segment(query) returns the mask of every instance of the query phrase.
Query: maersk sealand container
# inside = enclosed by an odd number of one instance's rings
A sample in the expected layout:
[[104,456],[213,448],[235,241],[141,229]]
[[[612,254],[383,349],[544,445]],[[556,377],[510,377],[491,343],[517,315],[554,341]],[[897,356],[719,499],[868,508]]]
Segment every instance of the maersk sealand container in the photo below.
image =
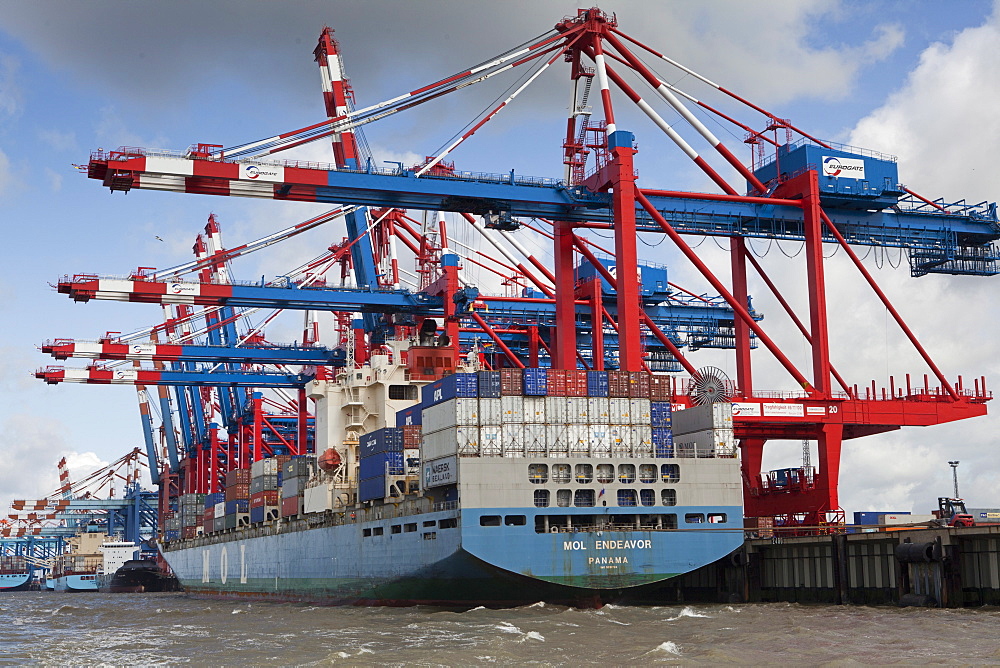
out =
[[815,169],[818,173],[819,190],[822,203],[828,206],[869,210],[878,210],[894,205],[904,193],[903,188],[898,181],[898,171],[895,157],[878,153],[874,151],[827,142],[831,148],[826,148],[804,139],[795,143],[782,145],[778,148],[776,157],[753,172],[769,188],[778,182],[794,177],[808,169]]

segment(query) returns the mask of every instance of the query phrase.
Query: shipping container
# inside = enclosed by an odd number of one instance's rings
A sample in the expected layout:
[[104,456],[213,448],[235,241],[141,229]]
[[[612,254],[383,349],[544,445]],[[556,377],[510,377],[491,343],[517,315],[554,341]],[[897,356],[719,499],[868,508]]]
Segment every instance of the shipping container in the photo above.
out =
[[526,457],[543,456],[547,453],[547,441],[546,430],[547,428],[545,424],[527,423],[524,426],[524,448]]
[[501,426],[501,437],[502,456],[507,457],[523,457],[525,452],[524,443],[524,433],[525,427],[522,423],[506,422]]
[[523,373],[522,369],[506,368],[500,370],[501,386],[501,396],[512,396],[523,395]]
[[613,425],[609,427],[609,432],[612,457],[630,457],[632,453],[633,433],[630,425]]
[[702,406],[692,406],[686,409],[672,412],[672,426],[675,436],[710,429],[732,429],[732,403],[716,403]]
[[655,426],[651,428],[651,435],[654,452],[654,457],[661,458],[674,458],[673,439],[673,435],[670,427],[657,427]]
[[422,414],[423,406],[419,403],[415,405],[401,410],[396,410],[396,427],[402,427],[412,425],[420,425],[422,421]]
[[423,423],[421,427],[423,435],[458,426],[476,426],[480,424],[479,399],[455,398],[424,409]]
[[651,425],[651,402],[645,398],[632,398],[629,400],[630,406],[630,422],[634,425],[643,425],[647,426]]
[[627,398],[617,397],[613,397],[609,399],[609,412],[610,424],[615,425],[627,425],[631,424],[631,400]]
[[407,449],[419,448],[422,440],[422,430],[421,425],[417,424],[415,425],[409,425],[401,427],[403,434],[403,444],[404,450]]
[[422,404],[425,409],[441,402],[456,398],[478,398],[478,379],[475,373],[454,373],[446,376],[423,387],[422,392]]
[[277,475],[265,475],[252,478],[250,483],[249,490],[251,497],[260,492],[267,490],[277,490],[279,486]]
[[387,452],[377,453],[360,459],[359,466],[359,475],[362,480],[387,475],[404,475],[404,460],[402,450],[395,452]]
[[386,497],[387,480],[385,476],[365,480],[361,480],[359,484],[359,500],[363,502],[378,499],[382,499]]
[[[586,457],[590,455],[590,425],[577,423],[567,425],[566,432],[569,454],[572,457]],[[586,402],[586,397],[582,399]]]
[[610,400],[606,397],[591,397],[587,399],[588,405],[588,423],[595,425],[607,425],[611,423],[610,414]]
[[586,371],[587,383],[587,396],[592,397],[608,397],[609,388],[608,387],[608,373],[605,371]]
[[460,452],[473,456],[478,453],[479,426],[463,426],[461,427],[453,427],[424,435],[421,447],[421,459],[428,460],[456,454]]
[[251,466],[251,478],[255,478],[264,475],[277,475],[279,468],[278,458],[271,457],[273,458],[262,459],[252,463]]
[[302,508],[302,498],[297,496],[284,498],[283,497],[280,508],[280,515],[282,518],[295,517],[301,514]]
[[224,516],[226,512],[225,508],[226,504],[225,500],[224,500],[217,503],[214,507],[214,517],[217,518]]
[[602,424],[591,424],[588,429],[591,452],[591,456],[597,458],[606,458],[611,456],[611,437],[609,424],[605,422]]
[[181,530],[168,530],[164,532],[164,538],[166,541],[179,540],[181,537]]
[[609,397],[616,398],[629,398],[629,377],[628,372],[614,370],[607,372],[608,378]]
[[361,458],[385,452],[401,452],[404,446],[402,428],[394,427],[387,427],[363,434],[359,438],[359,450]]
[[205,509],[202,517],[203,521],[213,521],[215,517],[215,506],[213,506]]
[[222,515],[217,517],[214,521],[214,532],[222,532],[226,530],[227,520],[226,515]]
[[501,396],[501,424],[510,424],[512,423],[519,424],[524,422],[524,396]]
[[654,374],[650,376],[650,400],[656,402],[668,402],[672,401],[672,397],[671,380],[669,376]]
[[478,394],[479,398],[499,398],[502,393],[502,383],[499,371],[479,371],[477,374],[478,388]]
[[633,456],[638,457],[652,457],[654,453],[651,428],[648,424],[636,424],[632,426],[633,442]]
[[637,398],[648,399],[650,394],[650,374],[643,371],[629,372],[629,392],[628,396],[631,398]]
[[236,529],[239,525],[239,519],[238,515],[234,513],[235,514],[227,514],[223,519],[226,530],[232,530]]
[[273,490],[265,490],[251,495],[250,502],[250,506],[251,510],[256,507],[267,506],[277,506],[279,498],[279,494],[277,489]]
[[486,457],[499,457],[502,453],[502,444],[501,427],[498,423],[497,425],[484,425],[480,427],[480,435],[479,439],[480,451],[480,455]]
[[479,411],[480,425],[500,425],[503,419],[502,402],[501,398],[481,398],[479,400]]
[[296,456],[286,462],[282,466],[282,477],[283,481],[288,478],[297,477],[308,477],[314,472],[316,464],[316,459],[312,456]]
[[569,448],[569,435],[567,432],[567,425],[563,424],[553,424],[551,423],[546,425],[546,439],[547,451],[550,455],[563,456],[568,456]]
[[235,485],[249,484],[251,476],[251,470],[248,468],[241,468],[226,472],[226,483],[227,489]]
[[550,397],[562,397],[567,396],[567,371],[556,369],[549,369],[547,372],[547,378],[546,395]]
[[234,515],[240,513],[249,513],[249,498],[246,499],[234,500],[226,501],[225,508],[225,515]]
[[523,399],[523,409],[524,421],[527,425],[529,423],[540,424],[545,423],[547,419],[545,408],[546,397],[542,396],[525,396]]
[[575,397],[584,397],[588,396],[588,382],[587,371],[583,370],[568,370],[566,373],[566,396]]
[[184,539],[190,539],[196,537],[197,533],[197,527],[191,526],[184,526],[181,531],[181,537]]
[[305,485],[308,480],[306,477],[296,477],[283,480],[280,490],[280,495],[282,499],[294,496],[301,496],[304,491]]
[[651,401],[650,406],[650,422],[653,427],[671,427],[671,422],[672,407],[669,402]]
[[[567,410],[567,398],[564,396],[554,396],[550,394],[544,399],[545,407],[546,422],[549,423],[563,424],[568,423]],[[550,382],[550,390],[552,386]]]
[[546,369],[538,368],[527,368],[523,370],[523,394],[527,396],[545,396],[547,393],[547,376]]
[[225,492],[225,501],[230,501],[242,499],[248,499],[250,494],[250,486],[249,482],[244,484],[244,483],[235,484],[228,487]]
[[565,398],[566,408],[565,416],[567,424],[582,424],[584,425],[589,423],[589,399],[584,396],[570,396]]
[[996,524],[1000,523],[1000,508],[967,508],[967,512],[972,515],[977,524]]
[[203,503],[205,508],[216,505],[218,503],[225,500],[224,492],[217,492],[204,495],[204,499]]

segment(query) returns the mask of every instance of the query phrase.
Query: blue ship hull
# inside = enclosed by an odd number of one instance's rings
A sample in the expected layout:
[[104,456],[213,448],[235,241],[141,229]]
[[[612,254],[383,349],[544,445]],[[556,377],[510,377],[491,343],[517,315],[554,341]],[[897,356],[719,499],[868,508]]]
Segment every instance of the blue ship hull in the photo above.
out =
[[[309,528],[304,522],[231,532],[168,544],[162,552],[186,591],[195,595],[231,598],[261,598],[331,604],[389,605],[506,606],[545,601],[575,605],[593,605],[613,601],[726,556],[742,544],[741,507],[712,507],[711,512],[722,512],[738,520],[697,531],[630,530],[537,532],[533,519],[536,508],[510,508],[436,512],[372,521]],[[521,525],[482,526],[481,516],[525,517]],[[705,512],[706,508],[677,508],[678,512]],[[581,513],[579,509],[567,508],[567,514]]]
[[98,592],[98,583],[95,575],[91,574],[73,574],[71,575],[64,575],[53,579],[53,590],[59,592]]
[[18,591],[27,590],[30,586],[33,578],[30,572],[18,573],[7,574],[9,573],[0,574],[0,591]]

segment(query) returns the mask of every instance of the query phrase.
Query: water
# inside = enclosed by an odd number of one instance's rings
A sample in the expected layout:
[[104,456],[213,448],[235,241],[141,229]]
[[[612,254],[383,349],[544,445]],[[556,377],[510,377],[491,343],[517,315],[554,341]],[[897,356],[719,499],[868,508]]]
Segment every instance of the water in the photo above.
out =
[[542,604],[504,610],[475,609],[463,612],[424,608],[353,608],[197,600],[182,594],[66,594],[46,592],[21,592],[0,594],[0,665],[85,665],[326,666],[389,666],[552,665],[735,664],[862,665],[954,663],[969,665],[1000,664],[1000,608],[953,610],[772,604],[639,607],[608,606],[599,610],[581,610]]

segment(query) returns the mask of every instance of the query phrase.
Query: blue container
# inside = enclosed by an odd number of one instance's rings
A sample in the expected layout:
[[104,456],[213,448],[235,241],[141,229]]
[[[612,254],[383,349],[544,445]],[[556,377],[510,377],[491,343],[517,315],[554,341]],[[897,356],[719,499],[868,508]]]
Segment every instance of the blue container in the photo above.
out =
[[360,467],[359,475],[362,480],[376,477],[383,476],[387,473],[390,475],[403,475],[404,471],[404,460],[402,450],[394,452],[384,452],[361,458],[359,463]]
[[180,530],[168,530],[164,532],[164,539],[168,541],[176,540],[180,540]]
[[668,427],[659,427],[655,426],[651,428],[652,434],[652,441],[656,458],[670,458],[674,457],[674,452],[672,430]]
[[205,497],[204,506],[205,508],[214,507],[218,503],[225,501],[225,492],[216,492],[218,493],[207,494]]
[[230,515],[238,513],[245,513],[249,512],[249,499],[242,499],[240,500],[236,500],[226,501],[225,510],[226,515]]
[[387,427],[362,435],[359,439],[360,458],[363,458],[377,454],[387,452],[402,452],[403,448],[403,432],[401,427]]
[[422,414],[423,404],[418,404],[396,412],[396,426],[399,427],[422,424]]
[[476,373],[454,373],[446,376],[423,387],[422,392],[422,402],[424,408],[455,398],[478,398],[478,379]]
[[359,484],[359,500],[363,502],[371,500],[384,498],[386,493],[386,480],[384,476],[361,480]]
[[886,511],[862,511],[854,513],[854,524],[859,525],[879,525],[879,516],[888,514],[901,515],[909,515],[911,512],[902,512]]
[[587,371],[587,397],[609,397],[609,386],[608,375],[606,371]]
[[499,398],[501,395],[501,380],[499,371],[480,371],[477,373],[478,383],[478,396],[484,398]]
[[651,402],[650,406],[651,412],[651,425],[654,427],[667,427],[671,426],[671,420],[672,410],[670,402]]
[[523,373],[524,391],[524,396],[547,396],[547,369],[541,368],[525,368]]
[[250,523],[262,523],[265,519],[266,507],[262,506],[260,507],[250,508]]

